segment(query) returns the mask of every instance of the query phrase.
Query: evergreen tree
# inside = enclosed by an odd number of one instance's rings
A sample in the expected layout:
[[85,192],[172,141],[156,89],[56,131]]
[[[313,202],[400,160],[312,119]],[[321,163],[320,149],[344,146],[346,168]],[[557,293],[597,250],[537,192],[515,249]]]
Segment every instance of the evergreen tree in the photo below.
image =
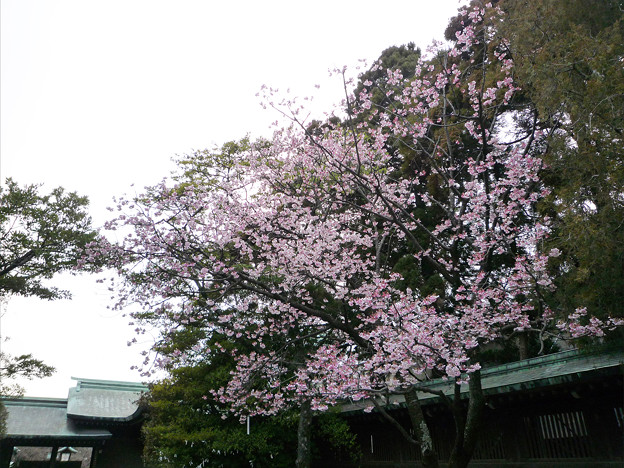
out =
[[553,190],[540,209],[555,220],[555,229],[550,240],[551,246],[559,248],[563,254],[558,260],[559,275],[556,299],[559,309],[566,310],[582,306],[587,307],[595,315],[624,317],[624,224],[624,11],[623,2],[614,0],[568,1],[542,0],[531,1],[507,0],[501,3],[506,12],[506,20],[501,26],[501,34],[508,38],[519,84],[541,126],[549,132],[548,146],[543,157],[548,164],[543,173],[544,180]]

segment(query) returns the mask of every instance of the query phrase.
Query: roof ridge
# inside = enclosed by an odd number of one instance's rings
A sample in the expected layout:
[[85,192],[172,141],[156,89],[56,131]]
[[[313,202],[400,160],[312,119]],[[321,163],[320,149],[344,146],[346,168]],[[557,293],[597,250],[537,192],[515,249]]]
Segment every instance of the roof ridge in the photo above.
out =
[[115,390],[134,391],[148,391],[148,386],[140,382],[117,381],[111,380],[89,379],[75,377],[71,377],[71,379],[77,381],[77,389],[91,388]]
[[564,362],[581,359],[588,359],[612,355],[623,354],[620,352],[615,351],[607,352],[599,352],[587,353],[577,349],[573,349],[564,351],[513,362],[508,363],[482,369],[481,376],[489,375],[493,375],[501,373],[505,373],[511,370],[518,370],[539,367],[545,365],[551,365],[560,362]]
[[579,350],[574,349],[568,350],[541,356],[534,357],[522,360],[511,362],[490,367],[484,367],[482,370],[482,375],[490,375],[503,372],[503,373],[513,369],[534,367],[541,364],[551,364],[558,361],[563,361],[571,359],[575,359],[584,356],[591,356],[587,355],[581,354]]
[[0,400],[7,406],[29,406],[52,407],[67,407],[68,402],[68,398],[57,398],[35,397],[0,397]]

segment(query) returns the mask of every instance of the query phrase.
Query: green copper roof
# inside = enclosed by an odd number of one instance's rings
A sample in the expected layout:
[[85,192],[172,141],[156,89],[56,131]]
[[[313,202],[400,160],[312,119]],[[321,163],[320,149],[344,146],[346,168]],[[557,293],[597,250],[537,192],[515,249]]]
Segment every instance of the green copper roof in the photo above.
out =
[[128,391],[143,392],[147,391],[148,387],[142,383],[106,380],[89,379],[73,377],[71,378],[79,383],[76,384],[81,388]]
[[147,387],[138,383],[73,378],[77,381],[76,387],[69,389],[68,399],[32,398],[21,398],[3,399],[8,412],[7,427],[7,439],[27,445],[37,445],[51,441],[73,445],[106,440],[111,437],[111,432],[104,428],[89,428],[90,423],[95,423],[99,426],[129,422],[139,417],[140,411],[138,400],[143,392],[147,391]]
[[70,389],[68,397],[67,414],[69,418],[115,421],[129,421],[138,417],[140,410],[138,403],[141,394],[147,391],[147,387],[139,383],[73,378],[77,383],[76,387]]
[[80,427],[73,421],[67,418],[67,400],[38,398],[16,398],[14,399],[3,399],[8,414],[7,425],[7,437],[13,439],[27,440],[32,439],[45,439],[78,441],[83,440],[104,440],[111,437],[111,433],[105,429],[93,429]]
[[[616,372],[623,373],[624,357],[624,352],[616,352],[592,355],[583,354],[576,350],[571,350],[549,355],[483,369],[481,370],[483,394],[490,395],[508,393],[555,385],[580,380],[596,372]],[[453,384],[450,380],[437,379],[422,383],[422,387],[437,391],[441,391],[450,396],[453,392]],[[363,402],[342,405],[342,412],[358,411],[368,405]],[[438,396],[425,392],[419,392],[418,396],[423,404],[433,403]],[[391,396],[390,403],[401,405],[405,400],[402,395]],[[469,386],[463,385],[460,392],[467,395]]]
[[[589,355],[581,354],[577,349],[506,364],[483,369],[481,372],[483,389],[485,394],[503,393],[558,384],[577,379],[588,372],[610,368],[615,368],[624,363],[624,353],[616,353]],[[450,382],[437,379],[422,385],[424,387],[451,392],[453,386]],[[463,386],[462,392],[468,392],[467,386]]]

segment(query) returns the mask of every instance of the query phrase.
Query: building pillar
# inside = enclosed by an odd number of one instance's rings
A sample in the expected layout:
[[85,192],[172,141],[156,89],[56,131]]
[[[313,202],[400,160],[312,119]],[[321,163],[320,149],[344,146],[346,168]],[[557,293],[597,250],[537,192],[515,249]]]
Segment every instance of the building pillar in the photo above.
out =
[[14,447],[13,445],[6,445],[2,444],[0,447],[0,468],[9,468],[10,463],[13,455]]
[[56,465],[56,459],[58,455],[58,446],[53,446],[52,449],[49,466],[49,468],[54,468]]
[[90,464],[90,468],[95,468],[97,465],[97,459],[100,448],[95,446],[91,448],[93,449],[92,450]]

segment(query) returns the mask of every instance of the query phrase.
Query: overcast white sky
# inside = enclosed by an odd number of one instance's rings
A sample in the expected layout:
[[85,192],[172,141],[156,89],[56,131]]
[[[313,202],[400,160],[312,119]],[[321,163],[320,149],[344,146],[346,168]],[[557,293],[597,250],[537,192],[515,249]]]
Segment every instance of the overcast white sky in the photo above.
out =
[[[315,94],[318,112],[342,99],[341,83],[328,77],[328,69],[376,59],[386,47],[414,42],[424,50],[434,38],[441,40],[447,21],[458,9],[459,0],[329,0],[302,1],[290,0],[202,1],[196,0],[1,0],[1,51],[0,180],[11,177],[20,183],[43,183],[46,192],[59,185],[90,198],[92,216],[97,227],[107,219],[112,197],[135,192],[164,178],[173,168],[170,157],[197,149],[210,148],[239,137],[267,135],[270,124],[278,115],[261,109],[256,94],[264,84],[304,95]],[[53,283],[73,290],[74,300],[50,302],[12,298],[2,307],[1,335],[10,338],[1,348],[12,354],[30,353],[58,368],[54,377],[23,383],[29,396],[65,397],[74,377],[138,381],[142,378],[129,367],[140,362],[139,349],[125,345],[134,335],[126,317],[106,309],[110,294],[91,277],[60,277]]]

